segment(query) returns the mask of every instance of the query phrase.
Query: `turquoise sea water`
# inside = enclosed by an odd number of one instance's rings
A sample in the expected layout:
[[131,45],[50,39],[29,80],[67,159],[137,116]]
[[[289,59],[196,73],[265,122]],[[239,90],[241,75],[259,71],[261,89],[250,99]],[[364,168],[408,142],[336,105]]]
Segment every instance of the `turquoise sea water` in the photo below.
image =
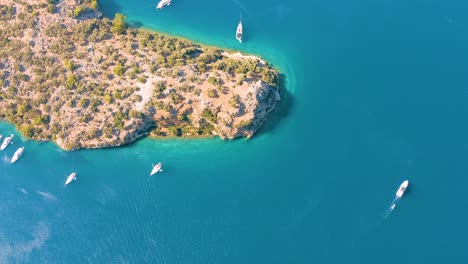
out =
[[[371,263],[467,263],[468,183],[468,5],[466,1],[340,0],[287,1],[273,0],[174,0],[172,5],[162,10],[154,10],[155,1],[132,1],[100,0],[106,16],[122,11],[133,23],[203,43],[260,55],[279,68],[285,76],[287,94],[282,106],[263,130],[251,140],[142,140],[122,148],[65,153],[50,143],[23,142],[10,124],[0,124],[1,134],[16,133],[14,144],[0,154],[0,263]],[[392,213],[386,214],[398,186],[405,179],[410,179],[411,187]],[[245,43],[237,44],[233,35],[241,12],[245,29]],[[21,144],[27,149],[18,163],[10,166],[8,159]],[[164,172],[152,178],[147,177],[153,162],[164,162]],[[78,180],[65,188],[63,184],[70,171],[78,172]]]

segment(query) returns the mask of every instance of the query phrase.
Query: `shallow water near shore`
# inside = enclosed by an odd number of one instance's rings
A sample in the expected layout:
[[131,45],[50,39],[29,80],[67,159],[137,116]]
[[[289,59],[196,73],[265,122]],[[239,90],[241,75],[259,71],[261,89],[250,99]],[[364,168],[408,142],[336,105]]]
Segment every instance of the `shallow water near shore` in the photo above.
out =
[[[468,173],[468,50],[468,3],[460,0],[443,3],[436,1],[356,1],[203,0],[199,1],[176,0],[164,10],[155,10],[156,1],[133,1],[99,0],[107,16],[121,11],[133,23],[162,32],[195,40],[201,43],[258,55],[274,65],[283,73],[288,99],[261,131],[250,140],[223,141],[218,139],[145,139],[120,148],[64,152],[51,143],[24,142],[11,125],[0,122],[0,134],[16,133],[13,144],[0,154],[0,263],[325,263],[464,263],[468,261],[467,201]],[[398,187],[406,178],[410,180],[410,188],[391,213],[386,215]],[[240,45],[233,37],[241,12],[246,40]],[[19,146],[25,146],[25,153],[17,163],[11,165],[8,160]],[[164,162],[163,172],[149,178],[151,163]],[[78,180],[65,187],[66,176],[76,170]]]

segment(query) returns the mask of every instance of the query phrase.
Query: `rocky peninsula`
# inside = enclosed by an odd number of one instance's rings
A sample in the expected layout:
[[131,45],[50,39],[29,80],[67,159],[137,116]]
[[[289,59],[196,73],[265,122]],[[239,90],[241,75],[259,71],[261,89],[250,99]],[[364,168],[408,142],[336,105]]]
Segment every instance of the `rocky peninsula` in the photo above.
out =
[[148,134],[159,137],[204,137],[217,135],[222,138],[250,137],[259,129],[279,101],[278,84],[278,72],[258,57],[233,54],[211,47],[200,46],[189,41],[127,26],[124,15],[118,13],[113,20],[102,17],[97,0],[0,0],[0,119],[14,124],[25,137],[43,141],[55,141],[62,149],[99,148],[123,145]]

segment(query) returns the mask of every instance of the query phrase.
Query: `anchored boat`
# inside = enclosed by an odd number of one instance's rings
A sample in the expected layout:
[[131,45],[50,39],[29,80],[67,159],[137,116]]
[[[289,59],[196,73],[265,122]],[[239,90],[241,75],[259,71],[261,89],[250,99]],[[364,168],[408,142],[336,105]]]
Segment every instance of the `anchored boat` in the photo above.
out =
[[401,198],[406,190],[409,184],[409,181],[407,180],[405,180],[400,186],[396,194],[396,195],[397,198]]
[[157,4],[156,8],[158,9],[162,9],[166,6],[171,4],[171,0],[162,0]]
[[236,33],[236,38],[241,44],[242,42],[243,28],[241,20],[240,21],[237,28]]
[[162,171],[162,164],[160,161],[159,163],[154,166],[153,164],[153,168],[150,174],[151,177],[153,175],[160,171]]
[[4,150],[11,142],[14,136],[15,135],[11,134],[10,137],[6,137],[4,140],[4,141],[0,147],[0,150]]
[[16,152],[14,154],[11,160],[11,163],[15,163],[22,155],[24,151],[24,147],[19,147],[21,148],[18,148]]
[[76,180],[76,173],[74,172],[70,174],[67,179],[65,183],[65,186],[72,182],[74,180]]

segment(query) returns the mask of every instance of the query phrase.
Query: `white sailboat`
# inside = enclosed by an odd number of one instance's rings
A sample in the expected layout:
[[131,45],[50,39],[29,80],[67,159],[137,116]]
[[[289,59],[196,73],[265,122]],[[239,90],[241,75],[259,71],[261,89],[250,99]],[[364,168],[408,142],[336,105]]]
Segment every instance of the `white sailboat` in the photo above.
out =
[[236,38],[241,44],[242,42],[243,28],[241,19],[240,19],[236,32]]
[[162,163],[160,162],[158,163],[154,166],[153,164],[153,168],[150,174],[151,177],[153,175],[160,171],[162,171]]
[[70,174],[67,179],[65,183],[65,186],[72,182],[74,180],[76,180],[76,173],[74,172]]
[[157,4],[156,8],[159,9],[165,8],[163,7],[171,4],[171,0],[162,0]]
[[15,163],[22,155],[24,151],[24,147],[19,147],[21,148],[18,148],[16,152],[14,154],[11,160],[11,163]]
[[4,150],[10,143],[12,140],[14,136],[15,135],[11,134],[10,137],[6,137],[3,142],[1,146],[0,145],[0,150]]

